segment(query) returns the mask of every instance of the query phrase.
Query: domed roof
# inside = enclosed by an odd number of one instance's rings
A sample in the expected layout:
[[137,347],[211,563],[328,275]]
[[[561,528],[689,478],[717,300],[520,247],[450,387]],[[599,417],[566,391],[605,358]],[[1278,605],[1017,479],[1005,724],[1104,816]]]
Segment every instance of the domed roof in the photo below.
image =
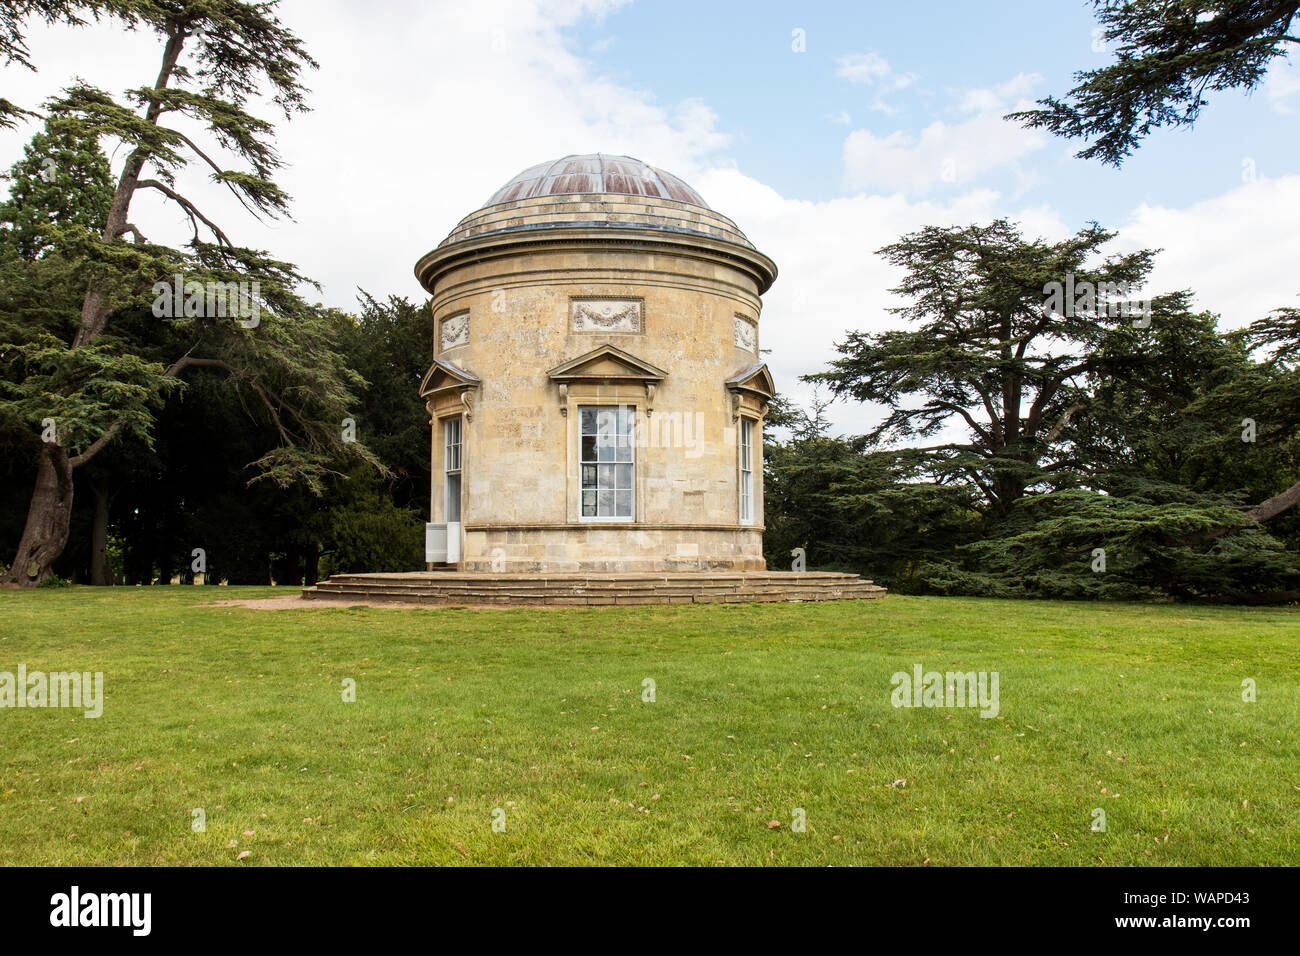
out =
[[530,198],[571,194],[620,194],[668,199],[709,208],[697,192],[678,177],[629,156],[595,153],[582,155],[571,155],[526,169],[492,195],[484,206]]
[[630,157],[598,153],[569,156],[526,169],[494,194],[485,205],[466,215],[436,247],[417,262],[415,272],[424,288],[432,293],[439,278],[459,262],[551,245],[612,249],[622,244],[709,256],[752,273],[761,295],[776,277],[776,265],[753,246],[733,220],[709,207],[699,195],[681,179]]

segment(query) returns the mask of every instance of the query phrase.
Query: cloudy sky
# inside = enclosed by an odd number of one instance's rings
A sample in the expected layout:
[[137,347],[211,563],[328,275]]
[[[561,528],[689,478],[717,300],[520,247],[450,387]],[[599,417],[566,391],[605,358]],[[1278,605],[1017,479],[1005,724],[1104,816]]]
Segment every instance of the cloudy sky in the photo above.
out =
[[[278,145],[289,167],[279,181],[294,196],[294,221],[259,225],[194,173],[188,189],[238,243],[269,248],[321,282],[324,302],[350,309],[360,288],[379,296],[424,297],[411,271],[415,261],[517,171],[561,155],[599,151],[632,155],[683,177],[777,262],[782,274],[765,300],[761,337],[779,388],[801,401],[808,396],[797,375],[822,368],[846,329],[888,328],[896,274],[874,252],[922,224],[968,224],[1007,214],[1033,235],[1057,239],[1094,219],[1120,232],[1114,248],[1162,248],[1150,291],[1193,289],[1199,307],[1219,312],[1225,328],[1242,325],[1300,294],[1300,149],[1300,70],[1282,63],[1254,95],[1217,94],[1195,130],[1159,132],[1119,171],[1073,158],[1076,145],[1002,121],[1005,112],[1070,87],[1071,74],[1109,61],[1090,10],[1082,0],[791,3],[654,0],[451,0],[283,0],[279,13],[322,66],[307,78],[313,112],[281,124]],[[79,30],[35,28],[28,43],[37,74],[6,67],[4,96],[34,105],[78,76],[113,93],[152,82],[162,47],[154,37],[107,24]],[[183,215],[153,204],[153,194],[137,197],[132,219],[154,240],[182,243],[190,234]],[[834,412],[839,431],[860,432],[877,416],[847,404]],[[0,167],[9,167],[34,129],[0,132]]]

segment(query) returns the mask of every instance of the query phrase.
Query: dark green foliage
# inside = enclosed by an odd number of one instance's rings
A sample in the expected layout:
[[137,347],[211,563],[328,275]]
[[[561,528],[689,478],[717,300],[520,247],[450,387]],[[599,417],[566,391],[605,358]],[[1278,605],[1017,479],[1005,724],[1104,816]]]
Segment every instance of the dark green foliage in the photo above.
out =
[[433,325],[427,303],[415,304],[394,295],[382,302],[363,291],[359,295],[360,310],[341,329],[338,346],[352,368],[367,381],[349,415],[355,420],[357,438],[368,446],[389,471],[388,483],[394,503],[427,514],[430,483],[429,416],[418,387],[433,358]]
[[[791,439],[768,443],[765,493],[769,565],[788,568],[790,548],[805,548],[809,567],[856,569],[898,591],[1032,597],[1271,601],[1300,600],[1300,483],[1300,372],[1296,314],[1282,309],[1241,333],[1221,334],[1213,315],[1190,312],[1186,292],[1153,299],[1149,324],[1100,310],[1064,315],[1043,306],[1044,281],[1060,281],[1058,269],[1098,281],[1108,274],[1135,285],[1150,267],[1150,252],[1086,267],[1108,235],[1094,226],[1066,244],[1027,243],[1007,222],[985,227],[922,230],[883,251],[909,272],[900,291],[913,303],[899,311],[914,328],[871,335],[850,332],[830,370],[809,378],[830,383],[836,393],[884,405],[889,412],[877,430],[859,438],[830,438],[819,400],[809,414],[777,403],[778,424],[792,431]],[[967,438],[929,446],[911,443],[959,425]]]
[[[16,192],[6,216],[15,224],[12,255],[35,261],[35,268],[6,269],[6,299],[0,321],[4,428],[35,441],[43,422],[56,421],[57,437],[39,444],[35,486],[9,578],[31,585],[48,573],[68,542],[77,470],[88,466],[116,440],[137,439],[147,448],[154,439],[157,410],[195,370],[223,372],[242,401],[258,402],[274,428],[266,445],[254,450],[248,482],[264,481],[283,489],[298,485],[319,496],[332,476],[358,462],[379,465],[363,441],[346,441],[341,426],[363,381],[335,348],[339,317],[301,297],[313,285],[290,264],[265,251],[241,246],[186,195],[182,179],[197,172],[226,187],[252,215],[262,218],[286,217],[290,198],[271,179],[283,165],[274,148],[274,125],[245,109],[254,100],[270,101],[286,117],[306,109],[301,73],[316,66],[297,37],[274,17],[275,4],[219,0],[159,3],[152,0],[110,0],[90,5],[29,4],[1,23],[8,31],[8,55],[22,62],[21,28],[31,14],[66,20],[76,8],[112,16],[127,29],[152,32],[160,41],[160,63],[140,65],[152,85],[129,90],[121,100],[80,80],[46,103],[48,143],[28,149],[28,166],[54,145],[98,174],[98,142],[105,137],[118,141],[124,158],[104,216],[102,180],[94,175],[70,215],[51,215],[49,190],[32,188]],[[151,241],[130,221],[131,203],[141,189],[156,191],[188,218],[193,234],[183,248]],[[145,310],[170,328],[165,336],[130,327],[129,317]],[[184,129],[202,129],[209,142],[200,146]]]
[[79,138],[76,130],[56,120],[49,120],[24,148],[24,155],[3,178],[9,183],[9,196],[0,206],[0,262],[11,262],[16,259],[30,263],[55,251],[55,232],[61,228],[75,228],[84,236],[92,236],[104,229],[114,189],[111,171],[97,141]]
[[[395,297],[382,304],[363,294],[359,315],[330,314],[339,349],[353,375],[362,369],[374,379],[361,385],[349,409],[358,437],[373,442],[385,471],[365,468],[323,475],[319,497],[301,487],[249,481],[258,473],[249,463],[276,438],[276,423],[251,387],[219,369],[198,367],[157,412],[151,446],[138,438],[115,443],[89,467],[112,487],[110,534],[116,553],[113,569],[119,581],[130,584],[191,578],[192,549],[205,550],[208,583],[252,584],[313,582],[335,570],[415,570],[423,567],[423,533],[429,484],[429,418],[417,393],[417,369],[432,351],[432,327],[427,309]],[[87,539],[94,502],[88,477],[80,486],[70,546],[56,567],[61,574],[87,581],[90,556]],[[144,313],[120,324],[142,348],[166,351],[177,329]],[[2,509],[7,520],[16,509]],[[20,524],[7,533],[15,538]]]
[[[1141,361],[1133,347],[1135,317],[1126,309],[1076,308],[1074,297],[1053,307],[1046,291],[1054,285],[1070,289],[1108,285],[1137,291],[1150,269],[1153,255],[1149,250],[1095,260],[1113,235],[1094,224],[1059,244],[1025,240],[1016,226],[1001,219],[986,226],[925,228],[879,251],[907,274],[896,291],[911,303],[894,311],[915,327],[871,335],[850,331],[829,371],[807,377],[830,384],[835,394],[885,405],[890,413],[868,437],[872,445],[932,438],[952,422],[961,422],[969,440],[924,446],[926,470],[941,484],[960,482],[979,489],[974,505],[994,518],[1004,518],[1030,487],[1056,482],[1073,463],[1062,440],[1063,431],[1089,401],[1081,382],[1088,376],[1125,374]],[[1153,322],[1184,307],[1181,296],[1154,301]]]
[[765,553],[769,569],[789,569],[794,548],[804,548],[808,570],[860,570],[876,581],[901,591],[915,589],[917,564],[972,537],[981,521],[969,488],[926,480],[918,467],[921,457],[917,452],[869,453],[866,439],[830,438],[822,413],[826,404],[816,400],[811,417],[795,410],[789,413],[794,429],[791,440],[765,442]]
[[396,505],[374,477],[363,472],[352,475],[352,484],[345,499],[325,512],[323,531],[329,549],[321,562],[321,575],[349,572],[421,570],[424,565],[423,520],[419,514]]
[[[954,557],[922,569],[929,589],[937,593],[981,593],[1037,597],[1135,599],[1170,596],[1186,599],[1224,599],[1291,591],[1300,586],[1300,561],[1228,502],[1191,494],[1179,486],[1160,488],[1149,486],[1123,498],[1080,489],[1045,494],[1021,501],[1014,514],[987,538],[960,548]],[[1225,526],[1239,533],[1219,535]]]
[[1207,101],[1205,94],[1233,89],[1253,90],[1260,85],[1269,67],[1297,42],[1292,29],[1300,4],[1292,0],[1094,0],[1106,40],[1116,48],[1114,64],[1074,74],[1078,83],[1063,100],[1052,96],[1039,101],[1040,108],[1008,115],[1030,127],[1042,127],[1057,135],[1091,142],[1076,155],[1119,166],[1154,128],[1194,125]]

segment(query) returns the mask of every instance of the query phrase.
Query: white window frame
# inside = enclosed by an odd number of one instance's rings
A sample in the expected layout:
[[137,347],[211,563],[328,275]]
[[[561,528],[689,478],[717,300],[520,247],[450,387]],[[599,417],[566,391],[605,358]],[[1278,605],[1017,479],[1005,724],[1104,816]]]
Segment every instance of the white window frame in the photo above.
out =
[[738,432],[739,454],[739,512],[741,524],[750,525],[754,524],[754,474],[753,447],[754,421],[742,415]]
[[443,418],[444,444],[443,466],[444,480],[444,505],[443,518],[444,522],[453,521],[450,516],[452,499],[450,478],[457,477],[456,523],[461,521],[461,503],[459,494],[463,489],[463,418],[460,414]]
[[[636,429],[637,409],[635,405],[624,403],[614,404],[591,402],[577,405],[578,478],[577,485],[577,513],[579,521],[585,523],[634,523],[637,519],[637,440]],[[614,460],[603,461],[599,459],[599,444],[597,444],[597,459],[587,460],[583,454],[584,437],[596,437],[598,433],[586,436],[583,429],[584,412],[589,410],[606,411],[622,412],[630,417],[631,429],[628,439],[629,457],[627,461]],[[598,511],[600,495],[604,490],[615,495],[615,507],[617,511],[617,494],[628,493],[631,512],[627,515],[584,515],[584,499],[586,493],[595,493]],[[601,466],[615,466],[615,476],[619,465],[629,465],[631,469],[630,488],[620,488],[616,476],[614,487],[606,489],[599,486],[599,470]],[[597,483],[595,487],[588,488],[584,481],[584,471],[588,466],[597,469]],[[615,456],[617,456],[618,423],[615,419]]]

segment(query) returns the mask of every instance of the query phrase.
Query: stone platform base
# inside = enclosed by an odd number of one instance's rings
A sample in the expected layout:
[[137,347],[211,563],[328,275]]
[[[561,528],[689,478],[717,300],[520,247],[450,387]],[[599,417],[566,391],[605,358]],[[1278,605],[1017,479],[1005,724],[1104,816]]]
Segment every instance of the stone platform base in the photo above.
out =
[[341,574],[303,590],[304,599],[342,601],[367,599],[437,605],[620,605],[858,600],[884,597],[886,590],[853,574],[825,572],[667,572],[645,573],[491,573],[438,571],[426,572]]

